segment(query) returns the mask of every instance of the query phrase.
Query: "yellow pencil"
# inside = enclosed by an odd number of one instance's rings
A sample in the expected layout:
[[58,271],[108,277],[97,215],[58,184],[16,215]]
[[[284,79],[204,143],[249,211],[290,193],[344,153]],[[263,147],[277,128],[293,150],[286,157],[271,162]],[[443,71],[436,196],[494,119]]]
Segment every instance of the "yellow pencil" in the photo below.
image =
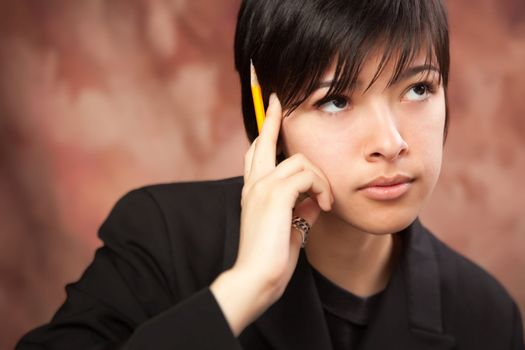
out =
[[261,132],[262,126],[264,122],[265,116],[264,104],[263,102],[261,88],[259,84],[256,72],[253,64],[250,59],[251,71],[251,85],[252,95],[253,99],[257,125],[259,133]]

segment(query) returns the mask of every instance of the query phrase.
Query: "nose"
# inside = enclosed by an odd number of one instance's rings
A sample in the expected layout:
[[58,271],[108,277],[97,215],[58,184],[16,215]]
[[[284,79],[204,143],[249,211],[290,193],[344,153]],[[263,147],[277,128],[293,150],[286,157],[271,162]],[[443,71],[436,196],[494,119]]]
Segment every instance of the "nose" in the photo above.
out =
[[391,161],[395,160],[408,152],[408,145],[402,136],[399,129],[394,112],[388,107],[381,108],[376,106],[367,117],[370,123],[368,125],[370,130],[368,134],[368,139],[364,150],[366,159],[371,162],[382,160]]

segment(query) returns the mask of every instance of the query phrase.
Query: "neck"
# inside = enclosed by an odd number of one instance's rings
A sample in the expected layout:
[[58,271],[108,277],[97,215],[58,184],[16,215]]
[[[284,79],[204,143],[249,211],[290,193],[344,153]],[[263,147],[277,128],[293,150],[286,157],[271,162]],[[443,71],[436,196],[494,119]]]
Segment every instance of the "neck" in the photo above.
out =
[[334,283],[356,295],[365,297],[375,294],[386,288],[392,270],[394,250],[394,238],[392,234],[380,235],[374,235],[360,230],[327,213],[322,213],[310,232],[309,241],[305,249],[306,254],[311,265]]

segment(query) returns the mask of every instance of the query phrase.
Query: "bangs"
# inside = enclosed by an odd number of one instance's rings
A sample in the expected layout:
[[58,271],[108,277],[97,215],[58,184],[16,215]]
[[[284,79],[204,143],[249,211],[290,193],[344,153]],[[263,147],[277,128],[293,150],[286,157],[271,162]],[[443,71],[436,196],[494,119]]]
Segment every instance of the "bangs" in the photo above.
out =
[[[425,64],[436,63],[446,85],[448,76],[448,33],[441,29],[447,27],[446,18],[433,1],[409,0],[371,1],[302,1],[301,7],[297,9],[303,14],[283,13],[293,19],[288,25],[295,27],[294,35],[285,37],[290,42],[272,69],[277,71],[276,77],[262,78],[262,84],[279,95],[285,108],[293,110],[315,91],[327,70],[335,64],[335,74],[328,93],[342,93],[353,89],[363,66],[372,54],[382,50],[382,56],[375,75],[369,83],[368,88],[378,79],[387,65],[394,61],[394,70],[388,84],[394,83],[420,53],[426,56]],[[261,47],[260,55],[265,55],[271,48]],[[272,40],[261,40],[271,45]]]
[[[334,78],[327,94],[340,94],[354,89],[364,64],[375,53],[382,54],[377,70],[365,90],[369,89],[382,74],[386,66],[392,63],[394,68],[388,83],[388,87],[396,82],[402,73],[407,70],[416,58],[420,55],[424,55],[426,68],[437,64],[440,74],[440,78],[446,86],[448,82],[449,59],[448,54],[448,33],[439,29],[446,28],[446,16],[440,16],[440,12],[432,6],[432,1],[399,1],[389,1],[382,7],[369,7],[366,1],[362,2],[362,8],[356,10],[362,13],[361,21],[355,21],[342,32],[333,34],[339,36],[341,44],[339,48],[335,47],[331,50],[332,57],[336,57]],[[314,91],[319,82],[309,81],[303,87],[301,96],[297,95],[292,99],[304,99]],[[314,75],[324,74],[327,68],[322,72],[316,71]],[[362,36],[354,35],[361,32],[368,33]],[[346,16],[340,16],[342,20]],[[426,74],[431,73],[428,69]]]
[[[377,55],[381,58],[373,78],[368,84],[369,89],[391,63],[394,68],[388,84],[392,85],[420,54],[425,57],[425,65],[434,65],[439,70],[441,82],[447,87],[449,68],[449,45],[447,17],[442,0],[249,0],[245,0],[241,9],[236,38],[236,67],[241,77],[243,95],[249,96],[249,61],[252,59],[258,75],[266,105],[271,92],[276,92],[284,108],[289,113],[303,103],[318,87],[328,70],[335,67],[334,77],[329,88],[328,94],[338,94],[352,91],[366,62]],[[243,110],[246,122],[251,123],[253,113],[250,99],[243,98]]]

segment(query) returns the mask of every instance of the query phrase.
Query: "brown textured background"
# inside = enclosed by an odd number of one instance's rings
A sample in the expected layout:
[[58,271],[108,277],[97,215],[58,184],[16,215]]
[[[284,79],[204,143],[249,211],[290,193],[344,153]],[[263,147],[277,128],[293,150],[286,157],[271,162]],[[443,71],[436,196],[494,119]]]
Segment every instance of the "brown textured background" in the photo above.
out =
[[[232,39],[239,0],[99,0],[81,1],[59,0],[1,0],[0,10],[0,316],[0,349],[10,349],[25,331],[48,320],[64,298],[64,284],[75,280],[92,258],[94,250],[99,244],[96,231],[116,200],[130,189],[150,183],[192,179],[211,179],[241,174],[243,155],[247,145],[242,126],[237,78],[233,70]],[[525,311],[525,193],[523,186],[525,171],[525,3],[521,0],[477,0],[449,0],[452,44],[452,77],[450,91],[452,118],[442,177],[433,197],[422,216],[424,222],[449,244],[493,273],[507,288]]]

